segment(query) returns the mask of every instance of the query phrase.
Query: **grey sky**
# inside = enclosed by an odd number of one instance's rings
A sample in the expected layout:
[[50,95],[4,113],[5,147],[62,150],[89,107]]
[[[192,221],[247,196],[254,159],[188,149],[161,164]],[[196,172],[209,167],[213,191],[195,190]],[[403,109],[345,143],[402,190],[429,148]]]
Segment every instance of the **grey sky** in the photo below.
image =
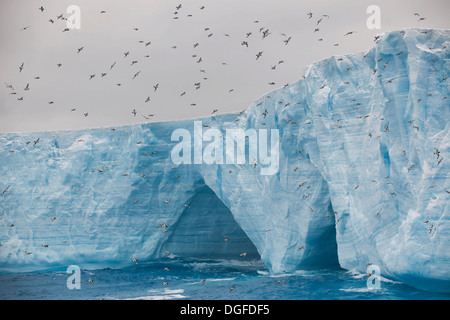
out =
[[[220,113],[240,111],[265,93],[302,78],[304,66],[331,56],[368,50],[374,45],[373,39],[376,34],[392,30],[413,27],[449,29],[450,2],[446,0],[415,1],[411,0],[384,1],[345,0],[341,1],[247,0],[77,0],[0,0],[0,74],[2,83],[0,89],[0,132],[35,131],[114,126],[151,121],[164,121],[210,115],[215,108]],[[66,8],[70,5],[78,5],[81,10],[81,29],[64,32],[67,22],[56,17],[62,13],[67,18]],[[366,26],[367,6],[377,4],[381,10],[381,30],[369,30]],[[260,28],[269,29],[270,35],[263,40]],[[416,12],[427,19],[419,22]],[[256,61],[256,54],[261,51],[263,55]],[[344,36],[348,31],[356,31],[353,35]],[[282,42],[291,36],[288,46]],[[181,3],[183,7],[177,11],[175,7]],[[311,20],[307,15],[309,11],[313,13]],[[241,45],[242,41],[247,41],[249,46]],[[319,22],[322,15],[330,15]],[[14,92],[6,84],[14,86]],[[23,71],[18,72],[23,62]],[[24,90],[28,83],[30,90]],[[158,90],[152,87],[158,83]],[[200,89],[195,84],[200,82]]]

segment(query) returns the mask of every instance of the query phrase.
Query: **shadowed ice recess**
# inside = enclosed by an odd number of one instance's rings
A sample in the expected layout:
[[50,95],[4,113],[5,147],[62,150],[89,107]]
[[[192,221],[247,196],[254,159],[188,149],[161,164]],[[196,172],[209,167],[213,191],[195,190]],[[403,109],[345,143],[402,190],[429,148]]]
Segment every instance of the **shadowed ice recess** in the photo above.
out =
[[174,164],[170,153],[180,141],[170,141],[173,131],[180,128],[193,132],[194,120],[188,120],[83,130],[1,134],[0,140],[0,272],[26,272],[62,268],[75,264],[84,269],[119,268],[134,265],[133,258],[147,263],[168,257],[238,259],[252,261],[260,258],[271,274],[335,267],[362,273],[372,264],[379,266],[383,277],[431,291],[450,291],[450,232],[448,204],[450,198],[449,161],[449,135],[450,101],[449,97],[450,30],[408,29],[383,34],[374,48],[365,52],[330,58],[306,67],[304,79],[264,95],[242,113],[217,115],[196,120],[225,134],[226,129],[279,129],[279,169],[274,175],[262,175],[260,169],[268,164],[259,159],[255,164],[248,158],[245,164]]

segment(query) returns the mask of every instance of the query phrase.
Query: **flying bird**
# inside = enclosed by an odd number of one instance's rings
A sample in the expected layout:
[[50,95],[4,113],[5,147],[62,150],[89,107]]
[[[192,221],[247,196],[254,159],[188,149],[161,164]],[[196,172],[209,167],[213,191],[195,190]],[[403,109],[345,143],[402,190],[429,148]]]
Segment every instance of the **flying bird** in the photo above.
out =
[[10,187],[10,185],[9,184],[6,188],[6,189],[3,190],[1,194],[2,196],[7,192]]
[[139,75],[141,71],[139,71],[135,74],[134,75],[132,79],[134,80],[138,75]]
[[284,44],[287,45],[291,39],[291,37],[290,37],[282,42],[286,43]]
[[436,148],[435,147],[435,152],[434,153],[437,157],[437,159],[439,159],[440,153],[440,151]]

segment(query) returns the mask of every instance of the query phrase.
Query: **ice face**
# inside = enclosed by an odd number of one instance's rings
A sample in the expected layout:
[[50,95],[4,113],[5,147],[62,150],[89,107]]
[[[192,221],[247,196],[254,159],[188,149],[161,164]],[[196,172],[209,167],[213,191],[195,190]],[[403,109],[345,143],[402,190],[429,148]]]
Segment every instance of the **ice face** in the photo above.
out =
[[[173,251],[178,256],[193,258],[228,259],[245,261],[258,259],[260,258],[256,248],[244,232],[235,221],[231,212],[216,195],[210,188],[206,186],[198,188],[196,193],[185,207],[179,219],[173,226],[165,228],[164,232],[170,233],[170,235],[161,248],[164,253],[170,255]],[[205,182],[199,181],[199,185]]]
[[[244,113],[219,115],[201,119],[84,130],[12,134],[3,134],[0,138],[0,246],[0,271],[32,271],[76,265],[85,268],[124,267],[133,263],[132,258],[145,261],[171,255],[242,259],[241,253],[247,252],[248,257],[259,257],[273,273],[310,268],[340,267],[365,273],[367,266],[373,264],[380,266],[382,276],[402,281],[418,288],[450,291],[450,252],[446,247],[449,237],[448,200],[450,196],[448,153],[450,108],[448,83],[450,48],[450,30],[407,29],[382,35],[376,46],[368,52],[329,58],[305,68],[305,79],[267,94],[256,101]],[[246,140],[246,162],[227,162],[227,130],[238,129],[247,134],[266,131],[267,145],[279,145],[256,159],[252,159],[250,136]],[[195,151],[199,150],[195,121],[201,121],[201,134],[210,134],[210,141],[202,140],[201,152],[217,140],[224,151],[222,161],[214,155],[195,164]],[[182,141],[171,136],[178,129],[189,131],[191,164],[174,162],[173,151]],[[265,175],[261,169],[268,167],[270,154],[277,170]],[[271,141],[271,129],[277,130],[278,138]],[[242,150],[235,144],[236,159]]]
[[394,32],[383,36],[375,48],[364,54],[349,56],[340,61],[330,59],[310,67],[306,82],[308,102],[313,114],[324,116],[314,118],[319,153],[319,157],[313,160],[327,181],[337,220],[336,227],[339,262],[343,268],[360,270],[371,263],[381,266],[381,273],[422,288],[450,290],[450,251],[445,248],[449,233],[448,203],[450,195],[448,174],[449,166],[446,161],[449,143],[449,121],[450,117],[449,84],[446,78],[449,73],[449,31],[408,30],[404,33]]

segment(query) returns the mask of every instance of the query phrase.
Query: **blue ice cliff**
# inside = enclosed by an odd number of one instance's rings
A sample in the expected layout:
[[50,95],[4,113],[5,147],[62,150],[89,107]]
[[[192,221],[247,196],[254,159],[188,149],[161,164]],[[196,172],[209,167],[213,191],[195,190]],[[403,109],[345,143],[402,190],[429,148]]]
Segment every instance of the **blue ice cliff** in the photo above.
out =
[[[146,261],[167,256],[184,256],[202,258],[261,259],[271,272],[278,273],[302,269],[339,267],[364,273],[369,264],[380,266],[382,276],[403,282],[417,288],[450,292],[450,228],[449,211],[450,189],[449,169],[450,123],[449,75],[450,67],[450,30],[407,29],[383,34],[374,48],[366,52],[333,57],[308,66],[302,80],[261,97],[242,113],[218,115],[199,119],[203,133],[212,128],[224,135],[227,129],[267,129],[267,143],[271,145],[271,129],[278,129],[278,157],[274,174],[262,174],[261,170],[269,165],[261,159],[249,159],[243,164],[217,161],[195,164],[194,120],[176,121],[84,130],[0,134],[0,271],[23,272],[65,267],[74,264],[84,268],[123,267],[135,263],[131,260]],[[182,139],[173,141],[173,131],[182,128],[192,133],[192,163],[174,163],[172,152]],[[210,142],[203,141],[202,148],[207,148]]]

